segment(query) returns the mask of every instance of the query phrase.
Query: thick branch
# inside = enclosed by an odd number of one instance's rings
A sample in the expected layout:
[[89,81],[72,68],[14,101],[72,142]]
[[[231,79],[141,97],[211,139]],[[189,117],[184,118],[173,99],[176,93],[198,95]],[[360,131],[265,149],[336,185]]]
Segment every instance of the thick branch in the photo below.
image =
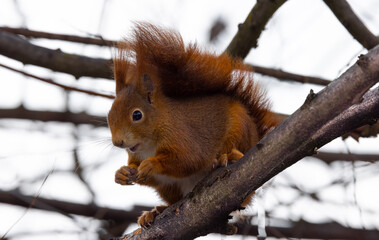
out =
[[249,64],[246,64],[249,66],[253,68],[254,72],[264,75],[270,76],[281,80],[289,81],[293,81],[303,83],[308,83],[326,86],[327,85],[332,81],[324,79],[318,77],[306,76],[292,73],[283,71],[284,70],[263,67]]
[[105,117],[96,116],[87,114],[82,112],[83,113],[62,112],[44,111],[28,110],[21,106],[14,109],[0,109],[0,119],[3,118],[24,119],[33,120],[44,121],[42,122],[52,121],[72,123],[76,125],[83,124],[90,124],[96,126],[107,127],[107,121]]
[[257,47],[258,43],[258,39],[260,36],[270,18],[272,17],[275,12],[286,0],[261,0],[256,2],[256,3],[244,22],[238,26],[238,31],[226,49],[225,52],[229,55],[234,58],[238,58],[243,59],[247,56],[251,48]]
[[[378,113],[379,98],[377,92],[366,95],[362,102],[362,95],[372,86],[379,81],[379,46],[372,50],[365,56],[361,56],[359,61],[338,78],[317,94],[311,93],[302,107],[261,140],[258,144],[236,163],[225,168],[221,168],[215,171],[196,186],[194,190],[183,199],[168,208],[156,218],[154,224],[148,229],[142,229],[140,234],[128,234],[124,239],[191,239],[214,231],[226,223],[229,213],[239,208],[244,199],[251,193],[271,178],[307,155],[312,155],[315,149],[319,148],[328,142],[348,131],[371,121]],[[333,122],[334,129],[329,122]]]
[[31,64],[51,69],[51,70],[70,74],[78,78],[84,76],[104,78],[112,78],[111,66],[112,62],[109,60],[98,58],[93,58],[72,54],[65,53],[60,50],[54,50],[34,45],[16,35],[4,31],[0,31],[0,54],[22,62],[25,64]]
[[25,76],[33,78],[43,82],[57,86],[62,88],[68,91],[74,91],[84,93],[89,95],[96,96],[104,97],[109,99],[113,99],[116,98],[112,95],[99,93],[87,90],[77,88],[68,86],[63,84],[58,83],[50,79],[39,77],[35,75],[24,72],[2,64],[0,64],[0,67],[6,68],[7,69],[21,74]]
[[35,31],[24,28],[23,28],[22,28],[0,27],[0,30],[16,34],[22,35],[29,38],[41,38],[67,41],[79,43],[96,45],[101,46],[115,46],[117,42],[115,41],[107,40],[100,38],[83,37],[79,36],[63,34],[55,34],[47,32]]
[[379,44],[379,37],[374,35],[363,23],[354,12],[346,0],[324,0],[325,4],[331,9],[334,14],[338,19],[345,27],[352,36],[361,44],[367,49],[373,48]]

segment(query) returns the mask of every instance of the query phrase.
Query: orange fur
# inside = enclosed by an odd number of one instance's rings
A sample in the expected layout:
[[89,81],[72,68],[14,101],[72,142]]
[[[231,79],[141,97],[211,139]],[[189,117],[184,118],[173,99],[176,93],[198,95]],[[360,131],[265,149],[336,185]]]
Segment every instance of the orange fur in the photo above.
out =
[[[247,67],[242,62],[230,59],[226,54],[218,56],[202,51],[194,44],[185,46],[180,35],[173,31],[162,29],[147,23],[136,24],[132,39],[127,39],[119,43],[118,51],[114,60],[114,71],[116,83],[116,97],[108,116],[108,120],[113,142],[117,146],[128,149],[129,163],[116,172],[116,182],[125,185],[134,182],[153,187],[168,204],[172,204],[180,199],[193,188],[196,183],[212,171],[216,161],[219,165],[225,165],[230,161],[235,161],[257,143],[276,123],[274,116],[269,110],[268,102],[262,90],[252,79]],[[138,222],[145,226],[157,212],[146,214]],[[132,116],[142,113],[137,120]]]

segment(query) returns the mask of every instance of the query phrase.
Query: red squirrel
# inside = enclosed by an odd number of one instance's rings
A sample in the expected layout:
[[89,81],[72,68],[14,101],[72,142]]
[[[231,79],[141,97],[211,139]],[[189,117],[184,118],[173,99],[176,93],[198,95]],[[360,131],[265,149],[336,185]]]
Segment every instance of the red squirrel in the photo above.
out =
[[[115,174],[115,182],[122,185],[129,185],[136,183],[153,187],[168,205],[175,203],[189,193],[198,182],[218,166],[224,166],[229,162],[237,161],[251,148],[272,128],[278,123],[275,116],[269,109],[269,105],[264,92],[252,79],[251,69],[238,60],[231,59],[227,54],[216,55],[200,50],[196,44],[185,45],[181,36],[177,32],[160,28],[148,23],[136,23],[132,37],[119,42],[114,59],[114,74],[116,85],[116,97],[108,115],[108,123],[111,131],[113,145],[126,149],[128,156],[128,165],[121,167]],[[138,220],[138,224],[145,227],[152,223],[155,217],[168,206],[159,206],[150,211],[144,212]]]

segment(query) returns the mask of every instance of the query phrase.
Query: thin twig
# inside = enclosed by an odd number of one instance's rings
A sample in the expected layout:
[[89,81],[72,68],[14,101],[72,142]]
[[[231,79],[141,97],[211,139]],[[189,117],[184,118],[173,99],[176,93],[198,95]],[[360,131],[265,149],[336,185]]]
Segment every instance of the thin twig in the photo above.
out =
[[379,44],[379,37],[374,35],[364,24],[354,12],[346,0],[324,0],[324,2],[331,10],[338,19],[355,39],[367,49],[371,49],[375,47],[375,46]]
[[62,88],[68,91],[74,91],[84,93],[90,95],[104,97],[109,99],[113,99],[116,98],[112,95],[104,94],[91,91],[77,88],[68,86],[63,84],[58,83],[50,79],[43,78],[20,70],[10,67],[0,63],[0,67],[2,67],[15,72],[22,74],[22,75],[36,79],[46,83],[54,85]]
[[42,38],[56,40],[60,40],[74,42],[79,43],[96,45],[101,46],[106,46],[111,47],[116,46],[117,42],[117,41],[108,40],[89,37],[84,37],[72,35],[64,34],[58,34],[46,32],[31,30],[30,30],[26,28],[14,28],[8,27],[2,26],[4,27],[0,27],[0,30],[15,34],[21,35],[30,38]]
[[321,151],[317,153],[314,157],[319,159],[329,164],[330,163],[337,161],[363,161],[372,163],[375,162],[379,162],[379,155],[377,154],[365,154],[341,153],[323,152]]
[[6,239],[6,237],[8,234],[17,224],[27,213],[29,210],[29,209],[33,208],[41,193],[42,188],[46,182],[49,176],[53,173],[54,169],[52,169],[45,177],[35,196],[33,197],[29,204],[25,209],[23,213],[11,226],[4,234],[1,238],[2,239]]
[[317,77],[308,76],[296,74],[284,71],[283,70],[264,67],[259,66],[250,64],[246,64],[249,66],[253,68],[254,72],[264,75],[270,76],[281,80],[289,81],[293,81],[303,83],[308,83],[326,86],[327,85],[332,81],[325,79]]

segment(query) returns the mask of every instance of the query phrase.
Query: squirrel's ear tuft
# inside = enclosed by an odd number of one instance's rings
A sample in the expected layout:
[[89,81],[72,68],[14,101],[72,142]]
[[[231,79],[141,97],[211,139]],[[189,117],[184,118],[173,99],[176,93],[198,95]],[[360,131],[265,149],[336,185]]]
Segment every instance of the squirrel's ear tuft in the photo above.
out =
[[116,47],[117,47],[114,58],[113,59],[113,67],[114,77],[116,84],[116,94],[117,96],[118,92],[133,82],[135,78],[133,77],[135,73],[135,63],[133,63],[130,59],[131,51],[130,44],[127,40],[123,40],[123,41],[118,42]]
[[124,79],[117,77],[115,77],[116,87],[115,92],[117,96],[118,94],[122,89],[126,87],[126,83],[125,83]]
[[151,104],[153,103],[152,98],[154,92],[155,86],[154,82],[148,74],[144,73],[141,78],[142,85],[144,89],[145,94],[146,92],[147,101]]

